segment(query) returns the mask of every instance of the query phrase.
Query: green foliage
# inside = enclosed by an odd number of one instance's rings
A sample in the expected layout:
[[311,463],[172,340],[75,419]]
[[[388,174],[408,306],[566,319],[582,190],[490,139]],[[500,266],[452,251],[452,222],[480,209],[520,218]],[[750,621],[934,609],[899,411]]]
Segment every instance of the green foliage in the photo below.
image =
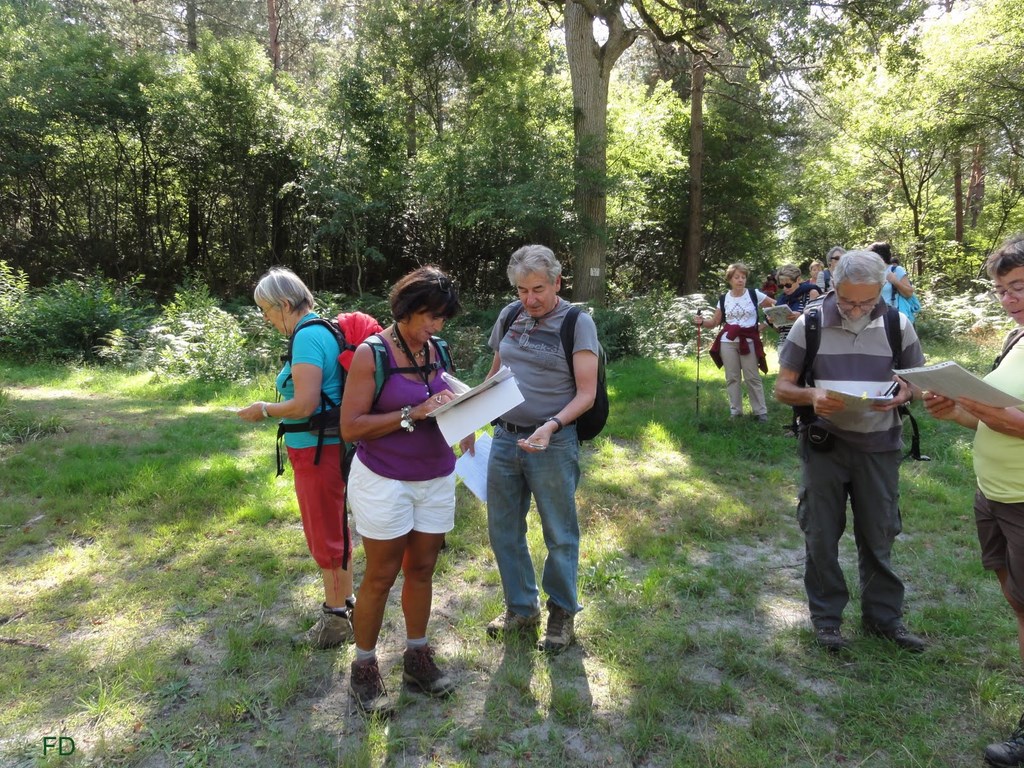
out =
[[101,340],[117,329],[130,333],[143,326],[149,310],[148,299],[140,289],[138,279],[119,283],[95,274],[61,281],[28,295],[14,307],[15,311],[6,321],[8,327],[0,340],[0,353],[24,359],[67,360],[96,360]]
[[[250,378],[258,368],[262,368],[270,354],[263,331],[266,325],[251,306],[244,312],[241,319],[217,306],[206,285],[194,283],[181,289],[164,308],[155,324],[147,327],[134,337],[121,333],[111,334],[106,340],[105,359],[130,369],[154,371],[163,375],[208,381],[240,381]],[[248,337],[245,331],[247,327],[253,331]]]
[[947,291],[917,291],[922,305],[922,311],[914,325],[926,348],[928,342],[939,342],[946,346],[953,346],[967,354],[969,349],[977,344],[977,339],[1003,335],[1010,325],[1005,312],[988,292],[989,285],[978,280],[973,291],[955,294]]
[[11,333],[22,323],[20,316],[24,309],[29,290],[28,276],[22,271],[11,266],[5,260],[0,260],[0,350],[3,350]]

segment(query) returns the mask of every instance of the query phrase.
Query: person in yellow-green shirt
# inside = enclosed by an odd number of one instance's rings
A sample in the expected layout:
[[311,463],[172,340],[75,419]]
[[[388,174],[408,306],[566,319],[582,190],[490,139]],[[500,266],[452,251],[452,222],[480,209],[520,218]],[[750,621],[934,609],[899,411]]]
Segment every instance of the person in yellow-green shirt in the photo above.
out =
[[[975,431],[973,460],[977,481],[974,509],[983,567],[996,573],[1004,595],[1016,615],[1020,653],[1024,661],[1024,411],[1019,407],[997,408],[964,398],[955,401],[933,393],[925,393],[925,407],[936,418],[953,421]],[[1013,236],[987,259],[986,269],[993,282],[993,295],[1018,326],[1007,338],[992,370],[983,380],[1020,399],[1024,399],[1024,343],[1018,343],[1024,335],[1024,237],[1023,233]],[[1024,766],[1024,718],[1023,714],[1017,728],[1006,741],[989,745],[984,752],[987,765],[1003,767]]]

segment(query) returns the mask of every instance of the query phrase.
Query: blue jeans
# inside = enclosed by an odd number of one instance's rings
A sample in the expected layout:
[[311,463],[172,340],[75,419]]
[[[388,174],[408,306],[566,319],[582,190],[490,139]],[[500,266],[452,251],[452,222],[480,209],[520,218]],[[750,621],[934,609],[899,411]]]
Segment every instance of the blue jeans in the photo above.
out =
[[521,435],[508,432],[496,425],[488,463],[487,495],[489,540],[499,569],[507,609],[521,615],[532,615],[539,609],[539,594],[533,564],[527,542],[527,516],[532,496],[536,503],[547,551],[543,571],[542,586],[550,601],[574,615],[581,607],[577,600],[577,581],[580,537],[575,499],[575,493],[580,476],[578,443],[574,424],[552,435],[548,448],[542,452],[530,453],[519,448],[516,444]]

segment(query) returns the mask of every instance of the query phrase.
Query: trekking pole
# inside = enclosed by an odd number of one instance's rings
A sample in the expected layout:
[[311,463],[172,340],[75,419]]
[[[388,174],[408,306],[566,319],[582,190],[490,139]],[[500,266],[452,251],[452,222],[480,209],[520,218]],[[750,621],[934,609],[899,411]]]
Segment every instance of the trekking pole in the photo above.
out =
[[697,314],[701,321],[697,326],[697,352],[696,375],[696,409],[695,418],[699,427],[700,417],[700,404],[699,400],[700,386],[700,366],[702,339],[702,333],[703,321],[702,310],[698,309]]

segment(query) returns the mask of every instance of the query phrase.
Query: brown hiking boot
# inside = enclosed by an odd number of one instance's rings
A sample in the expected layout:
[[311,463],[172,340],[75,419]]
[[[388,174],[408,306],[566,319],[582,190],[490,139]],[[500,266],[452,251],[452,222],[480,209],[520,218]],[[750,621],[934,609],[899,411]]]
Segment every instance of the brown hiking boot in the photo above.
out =
[[346,608],[344,613],[339,613],[324,606],[317,621],[309,630],[293,638],[293,644],[307,646],[318,649],[329,649],[353,642],[354,636],[351,620],[351,608]]
[[902,649],[912,653],[920,653],[926,649],[926,642],[920,637],[910,632],[902,622],[898,622],[891,627],[883,628],[866,622],[862,625],[866,633],[887,639]]
[[384,716],[389,715],[393,709],[379,671],[379,667],[376,658],[361,662],[356,660],[351,664],[350,687],[350,693],[360,711],[366,715],[378,714]]
[[832,653],[840,653],[850,649],[850,643],[842,634],[840,628],[836,626],[824,626],[815,628],[815,643],[819,646]]
[[574,615],[548,600],[548,620],[544,635],[537,643],[538,650],[554,654],[558,654],[567,648],[574,640]]
[[540,610],[528,616],[520,615],[508,609],[491,621],[486,628],[487,635],[492,638],[498,638],[503,636],[535,630],[540,624]]
[[451,694],[455,689],[455,683],[437,665],[433,660],[434,650],[428,645],[405,650],[403,661],[403,681],[413,688],[429,696],[436,697],[443,697]]

